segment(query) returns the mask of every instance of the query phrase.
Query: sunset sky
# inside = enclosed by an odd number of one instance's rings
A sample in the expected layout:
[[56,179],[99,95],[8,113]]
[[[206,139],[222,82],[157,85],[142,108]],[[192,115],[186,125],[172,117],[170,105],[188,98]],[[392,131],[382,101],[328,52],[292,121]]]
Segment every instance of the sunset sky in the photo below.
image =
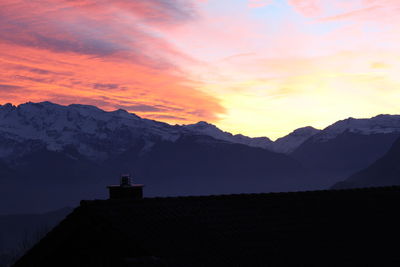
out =
[[39,0],[1,0],[0,5],[0,104],[49,101],[61,104],[81,103],[95,105],[107,110],[122,108],[143,117],[172,123],[185,124],[203,120],[215,124],[223,130],[254,136],[267,136],[273,139],[284,135],[297,128],[310,125],[319,129],[346,117],[369,117],[379,114],[400,114],[400,0]]

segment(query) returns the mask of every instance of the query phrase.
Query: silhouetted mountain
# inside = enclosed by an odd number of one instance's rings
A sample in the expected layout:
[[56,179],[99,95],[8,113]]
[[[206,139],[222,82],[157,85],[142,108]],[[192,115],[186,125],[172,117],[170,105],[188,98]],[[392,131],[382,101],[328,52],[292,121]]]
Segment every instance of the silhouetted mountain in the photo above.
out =
[[64,208],[55,211],[39,214],[29,214],[7,215],[0,215],[0,266],[9,266],[9,263],[21,256],[44,236],[49,231],[72,211],[72,208]]
[[369,119],[356,119],[350,118],[336,123],[326,128],[310,138],[302,144],[295,150],[290,155],[301,162],[307,167],[315,171],[321,177],[320,181],[326,183],[325,186],[329,186],[349,176],[350,174],[362,169],[369,165],[386,153],[395,140],[400,136],[400,116],[390,115],[382,115]]
[[400,218],[397,213],[400,194],[400,187],[381,188],[266,194],[249,194],[197,197],[151,198],[137,200],[109,200],[85,201],[30,251],[16,263],[15,267],[34,266],[176,266],[387,266],[399,266],[400,258],[396,244],[400,237]]
[[175,141],[161,141],[157,143],[146,154],[141,154],[144,143],[133,146],[123,153],[100,163],[93,162],[82,156],[78,157],[62,152],[39,150],[14,161],[14,169],[11,175],[2,179],[3,185],[0,189],[0,193],[3,200],[0,205],[2,211],[22,212],[27,210],[38,211],[53,209],[61,206],[77,204],[80,199],[106,198],[106,185],[115,183],[121,172],[133,173],[146,185],[145,192],[146,196],[162,196],[211,194],[297,190],[306,189],[311,182],[308,174],[299,163],[285,155],[276,153],[263,149],[225,142],[205,136],[185,136]]
[[305,169],[296,161],[283,154],[274,153],[264,149],[251,147],[239,144],[233,144],[216,140],[206,136],[183,136],[174,143],[166,141],[158,143],[151,151],[139,160],[136,169],[139,177],[146,177],[146,191],[155,195],[161,195],[167,187],[170,195],[190,195],[232,193],[281,191],[300,190],[308,188],[312,181]]
[[368,167],[352,175],[345,180],[334,185],[333,188],[339,189],[344,188],[351,188],[368,187],[379,186],[396,185],[400,185],[400,139],[398,139],[393,145],[389,151],[381,158],[372,164]]

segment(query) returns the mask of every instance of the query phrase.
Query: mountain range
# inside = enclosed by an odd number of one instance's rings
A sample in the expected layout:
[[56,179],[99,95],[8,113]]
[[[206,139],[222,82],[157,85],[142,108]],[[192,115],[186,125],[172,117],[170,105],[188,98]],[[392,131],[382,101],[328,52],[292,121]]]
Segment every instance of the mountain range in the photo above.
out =
[[18,105],[7,104],[0,106],[0,213],[45,211],[75,205],[80,199],[106,198],[106,185],[115,183],[122,172],[130,172],[137,178],[136,182],[144,183],[146,196],[201,195],[210,194],[307,190],[327,188],[371,164],[386,153],[392,144],[400,135],[400,115],[381,115],[368,119],[348,119],[337,122],[322,130],[306,127],[298,129],[274,142],[266,137],[251,138],[222,131],[214,125],[204,122],[188,125],[172,125],[143,118],[123,110],[107,112],[96,107],[76,104],[64,106],[48,102],[30,103]]
[[290,155],[315,172],[318,176],[322,177],[326,187],[346,178],[352,174],[368,166],[387,152],[393,143],[400,135],[400,115],[380,115],[369,119],[358,119],[350,118],[336,122],[309,138],[294,150]]
[[[150,148],[154,143],[161,140],[174,142],[181,136],[190,134],[210,136],[218,140],[255,147],[265,148],[277,152],[287,153],[293,151],[295,147],[319,131],[311,127],[299,129],[275,142],[266,137],[251,138],[240,134],[235,135],[219,130],[216,126],[203,121],[189,125],[171,125],[153,120],[143,119],[122,109],[111,112],[104,111],[94,106],[73,104],[68,106],[63,106],[47,102],[40,103],[26,103],[17,107],[10,104],[0,105],[0,130],[3,136],[13,140],[37,140],[45,144],[47,149],[54,151],[62,150],[66,145],[77,145],[80,153],[94,160],[103,160],[114,154],[123,151],[127,141],[131,144],[131,139],[142,138],[146,143],[146,148]],[[2,147],[0,156],[6,157],[15,152],[19,156],[21,151],[16,151],[10,147]],[[93,139],[94,137],[97,141],[110,140],[109,147],[99,147]]]

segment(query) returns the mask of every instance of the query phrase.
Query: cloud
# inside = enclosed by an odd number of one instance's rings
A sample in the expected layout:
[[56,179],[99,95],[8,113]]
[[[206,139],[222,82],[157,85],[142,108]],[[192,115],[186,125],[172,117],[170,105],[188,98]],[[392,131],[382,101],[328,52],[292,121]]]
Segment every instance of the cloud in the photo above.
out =
[[186,118],[184,117],[175,116],[167,115],[160,115],[154,114],[147,117],[156,120],[171,120],[175,121],[179,123],[186,122]]
[[274,0],[248,0],[248,6],[251,8],[257,8],[264,7],[273,3]]
[[156,0],[140,1],[118,0],[109,1],[101,0],[80,0],[72,1],[62,0],[58,1],[46,0],[33,2],[26,0],[7,0],[0,3],[0,40],[4,42],[62,53],[70,52],[99,57],[118,57],[132,60],[141,64],[151,64],[158,67],[162,66],[167,67],[173,64],[166,59],[166,54],[171,54],[176,57],[183,56],[160,37],[158,32],[162,29],[166,30],[196,18],[194,4],[189,1]]
[[[197,2],[182,0],[150,0],[142,1],[120,0],[58,0],[31,1],[27,0],[5,0],[0,3],[0,68],[5,71],[0,72],[0,81],[4,81],[0,101],[12,102],[16,104],[28,101],[41,101],[48,100],[63,104],[82,103],[97,105],[108,110],[112,110],[124,105],[128,110],[142,115],[163,117],[172,123],[176,119],[190,122],[202,119],[215,120],[224,109],[218,104],[219,100],[211,95],[199,90],[201,82],[192,80],[181,67],[183,63],[194,64],[194,60],[174,46],[165,36],[175,28],[198,19]],[[202,118],[189,112],[199,109],[195,105],[203,106]]]
[[332,1],[316,0],[288,0],[288,3],[299,13],[307,17],[318,18],[321,22],[346,20],[361,21],[367,20],[374,21],[386,21],[390,18],[397,16],[400,9],[400,2],[396,0],[356,0],[352,1],[336,0]]
[[0,91],[4,91],[2,90],[6,91],[11,90],[22,89],[23,87],[13,85],[7,84],[0,84]]
[[161,112],[167,110],[158,107],[144,104],[135,104],[137,105],[121,106],[124,110],[125,109],[135,112]]
[[49,70],[32,67],[21,65],[13,65],[8,67],[13,68],[17,70],[25,71],[29,72],[33,74],[46,75],[69,75],[72,73],[60,72],[56,72]]
[[14,78],[16,81],[21,80],[32,82],[43,83],[47,84],[51,84],[55,81],[53,79],[36,77],[32,77],[20,75],[15,75]]
[[94,85],[93,83],[93,88],[98,89],[107,89],[111,90],[112,89],[116,89],[120,87],[118,84],[107,84],[95,83]]
[[293,6],[294,9],[301,14],[306,15],[304,16],[309,16],[313,17],[321,15],[323,11],[323,7],[322,2],[321,0],[288,0],[288,3]]
[[371,68],[374,69],[385,69],[390,68],[390,65],[384,62],[372,62],[371,64]]
[[[11,102],[15,104],[31,101],[35,102],[48,100],[62,104],[80,103],[96,105],[107,110],[114,110],[124,105],[128,111],[135,112],[141,116],[156,116],[172,123],[176,122],[174,118],[179,118],[179,122],[185,121],[192,122],[202,119],[215,121],[224,110],[215,97],[199,90],[200,85],[172,71],[154,69],[147,65],[137,64],[123,60],[119,61],[114,59],[108,60],[101,58],[85,56],[78,54],[60,54],[55,52],[7,44],[0,44],[0,66],[4,71],[0,73],[0,80],[4,84],[1,88],[0,101],[5,102]],[[201,116],[189,113],[198,109],[202,110]],[[12,64],[8,62],[18,60],[19,64]],[[13,56],[18,49],[18,57]],[[142,106],[137,106],[138,101]]]
[[359,19],[357,20],[363,19],[367,19],[371,18],[375,19],[377,14],[381,12],[383,10],[378,6],[373,6],[371,7],[367,7],[359,9],[341,13],[337,15],[330,16],[321,18],[320,21],[331,21],[349,20]]

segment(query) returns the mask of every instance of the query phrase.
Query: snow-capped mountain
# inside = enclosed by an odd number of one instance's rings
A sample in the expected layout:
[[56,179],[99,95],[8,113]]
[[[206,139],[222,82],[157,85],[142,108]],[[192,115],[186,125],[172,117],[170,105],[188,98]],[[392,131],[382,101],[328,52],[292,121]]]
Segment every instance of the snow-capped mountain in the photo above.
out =
[[270,149],[276,152],[278,152],[288,154],[292,152],[304,142],[311,137],[320,132],[321,131],[312,127],[308,126],[309,127],[305,127],[297,129],[292,132],[286,136],[280,138],[275,141],[270,147]]
[[221,140],[227,141],[233,143],[244,144],[253,147],[260,147],[268,150],[273,142],[269,138],[265,137],[261,137],[251,138],[240,134],[234,135],[228,132],[223,131],[216,127],[216,126],[203,121],[194,124],[188,125],[182,125],[183,128],[196,134],[200,134],[210,136],[216,139]]
[[163,123],[144,119],[123,110],[118,110],[111,112],[107,112],[93,106],[81,105],[74,104],[67,106],[63,106],[47,102],[40,103],[28,103],[15,106],[8,104],[0,106],[0,135],[2,139],[8,140],[9,146],[4,141],[0,147],[0,156],[4,158],[11,155],[13,151],[12,147],[17,143],[31,141],[41,142],[49,151],[58,151],[62,150],[69,145],[74,145],[81,154],[93,159],[103,159],[107,157],[109,153],[118,153],[123,152],[125,148],[133,145],[132,142],[136,142],[143,139],[149,144],[154,141],[162,139],[165,140],[176,140],[180,134],[176,127]]
[[339,121],[312,136],[295,149],[290,155],[309,168],[319,172],[321,176],[328,178],[332,184],[347,177],[351,174],[360,170],[371,164],[386,153],[393,143],[400,135],[400,115],[380,115],[369,119],[358,119],[350,118]]
[[6,158],[11,156],[24,154],[24,150],[28,150],[33,146],[44,145],[49,151],[60,151],[72,144],[80,153],[91,159],[98,160],[104,160],[112,154],[119,154],[139,142],[144,142],[143,151],[150,149],[154,143],[161,140],[174,142],[183,135],[207,135],[219,140],[256,147],[266,148],[273,142],[266,137],[252,138],[241,135],[234,135],[223,131],[211,124],[204,122],[188,125],[173,125],[141,118],[136,115],[120,109],[112,112],[107,112],[94,106],[73,104],[68,106],[64,106],[48,102],[34,103],[28,103],[15,106],[10,104],[0,105],[0,138],[4,140],[0,146],[0,158]]
[[48,102],[34,103],[29,102],[18,106],[14,106],[10,104],[0,105],[0,158],[8,158],[28,152],[35,147],[42,146],[51,151],[61,151],[72,145],[81,154],[93,160],[103,160],[112,155],[120,154],[138,143],[144,143],[142,149],[144,153],[160,140],[174,142],[184,135],[206,135],[222,141],[266,149],[276,152],[288,154],[300,147],[305,141],[312,142],[325,142],[334,138],[345,132],[367,135],[371,134],[400,132],[400,115],[381,115],[368,119],[355,119],[351,118],[337,122],[321,131],[311,127],[306,127],[298,129],[286,136],[278,139],[274,143],[267,137],[252,138],[239,134],[235,135],[221,130],[214,125],[203,121],[189,125],[174,125],[141,118],[135,114],[122,110],[107,112],[94,106],[73,104],[68,106],[64,106]]
[[380,115],[370,118],[366,118],[360,119],[350,118],[343,120],[341,120],[327,127],[317,135],[314,136],[314,141],[324,141],[332,139],[345,132],[365,135],[378,134],[386,134],[391,133],[400,132],[400,115]]
[[350,133],[364,135],[389,134],[400,133],[400,115],[379,115],[374,117],[360,119],[350,118],[343,120],[341,120],[329,126],[322,130],[319,130],[312,127],[305,127],[294,130],[294,131],[286,136],[280,138],[264,147],[270,150],[281,153],[288,154],[292,153],[308,140],[308,143],[314,143],[327,142],[336,138],[344,133]]

